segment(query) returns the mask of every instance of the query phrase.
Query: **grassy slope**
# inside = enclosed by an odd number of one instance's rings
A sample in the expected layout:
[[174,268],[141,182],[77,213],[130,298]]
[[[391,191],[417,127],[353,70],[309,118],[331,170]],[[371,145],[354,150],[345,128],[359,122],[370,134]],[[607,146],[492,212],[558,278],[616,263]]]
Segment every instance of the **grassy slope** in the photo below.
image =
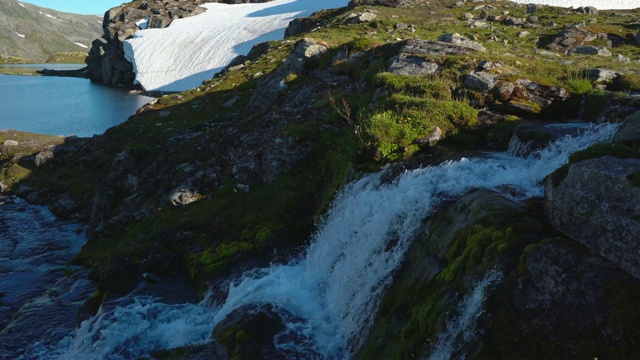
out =
[[[309,36],[331,45],[329,52],[307,68],[319,67],[349,77],[349,84],[363,84],[360,92],[343,92],[339,87],[332,90],[335,100],[345,99],[351,111],[349,122],[339,114],[327,95],[316,102],[317,116],[283,124],[275,123],[281,135],[312,144],[312,152],[290,171],[268,184],[255,183],[247,194],[241,191],[228,171],[221,185],[202,183],[203,200],[183,208],[167,207],[161,200],[165,187],[143,195],[149,198],[144,205],[153,209],[148,216],[112,226],[86,246],[75,261],[96,269],[98,280],[108,272],[112,259],[124,257],[140,265],[151,251],[172,252],[179,255],[181,269],[187,269],[199,283],[242,261],[256,257],[271,258],[274,249],[303,246],[317,219],[326,209],[333,195],[344,182],[350,169],[376,169],[383,163],[409,157],[426,150],[410,143],[417,136],[428,134],[437,126],[453,135],[469,135],[449,138],[470,147],[469,139],[484,142],[485,133],[475,129],[477,110],[456,99],[451,89],[459,87],[462,75],[477,66],[480,61],[500,61],[502,75],[513,79],[527,78],[542,84],[561,85],[578,92],[590,90],[580,70],[597,66],[621,68],[634,73],[640,72],[639,63],[623,64],[608,58],[536,54],[536,37],[546,38],[560,31],[562,26],[589,20],[589,15],[560,15],[557,9],[545,8],[538,13],[541,23],[554,19],[556,28],[536,27],[526,39],[515,36],[520,29],[497,24],[494,29],[470,29],[463,19],[469,7],[453,8],[432,4],[406,9],[376,7],[330,10],[313,15],[319,26]],[[46,189],[55,197],[67,193],[80,204],[78,211],[88,219],[96,191],[105,187],[105,177],[114,157],[125,148],[132,149],[139,164],[148,172],[161,171],[146,178],[170,176],[166,172],[186,161],[205,163],[220,156],[220,149],[189,152],[190,141],[174,149],[166,144],[171,137],[194,130],[206,131],[212,142],[233,146],[215,123],[232,122],[239,128],[257,126],[262,120],[243,108],[262,77],[273,73],[302,36],[272,43],[269,53],[195,89],[161,98],[146,111],[112,129],[65,165],[36,171],[25,181],[35,189]],[[436,59],[445,67],[443,73],[433,78],[413,79],[384,73],[388,59],[397,52],[396,39],[415,38],[433,40],[444,32],[458,32],[466,36],[475,35],[488,49],[487,53]],[[635,22],[640,13],[629,11],[634,17],[613,16],[612,12],[600,12],[597,26],[625,37],[635,33],[638,27]],[[348,24],[343,20],[348,13],[374,9],[379,17],[370,23]],[[286,106],[288,98],[309,79],[306,73],[290,78],[290,92],[277,98],[273,108]],[[333,57],[341,48],[349,53],[368,49],[366,55],[356,62],[334,62]],[[517,17],[526,17],[525,7],[491,2],[499,8],[489,13],[508,11]],[[374,107],[369,107],[372,95],[378,87],[385,87],[391,93]],[[625,45],[612,52],[637,57],[637,45]],[[417,31],[393,30],[396,23],[412,24]],[[235,97],[240,99],[231,109],[223,107],[224,103]],[[166,167],[154,168],[158,156],[162,157]],[[122,202],[126,195],[115,193],[113,202]],[[353,135],[356,125],[362,130],[360,136]],[[170,111],[170,117],[161,118],[161,111]],[[568,65],[561,62],[568,59],[575,63]]]

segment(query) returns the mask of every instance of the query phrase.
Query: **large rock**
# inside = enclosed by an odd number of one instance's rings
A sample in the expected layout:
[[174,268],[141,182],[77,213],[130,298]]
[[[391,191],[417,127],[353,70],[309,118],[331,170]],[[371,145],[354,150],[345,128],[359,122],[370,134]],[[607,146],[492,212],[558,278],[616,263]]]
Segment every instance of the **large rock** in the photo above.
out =
[[453,43],[455,42],[435,41],[429,41],[412,39],[414,40],[407,40],[405,44],[400,48],[400,53],[408,55],[416,55],[420,56],[429,55],[464,55],[479,51],[484,51],[484,47],[481,45],[472,41]]
[[640,145],[640,111],[638,111],[624,119],[622,124],[614,136],[612,141],[616,143],[620,143],[628,145]]
[[76,153],[77,149],[76,147],[69,145],[50,145],[38,153],[35,158],[35,162],[36,166],[40,167],[45,166],[51,166],[65,161],[72,154]]
[[472,72],[464,76],[463,82],[463,86],[470,89],[485,92],[489,91],[494,88],[497,83],[497,75],[486,72]]
[[284,63],[283,67],[290,70],[296,71],[300,71],[304,70],[304,63],[310,59],[319,57],[327,51],[327,47],[322,43],[313,39],[305,38],[303,40],[299,41],[291,54],[287,58]]
[[422,77],[435,74],[440,71],[440,65],[429,61],[424,58],[412,56],[408,56],[404,54],[400,54],[390,59],[387,71],[396,74],[418,77]]
[[598,37],[603,35],[606,39],[606,34],[599,35],[599,34],[583,29],[576,27],[571,27],[564,30],[558,34],[548,46],[549,49],[556,52],[565,53],[578,46],[587,45],[592,41],[596,40]]
[[284,328],[285,324],[280,314],[274,311],[271,305],[256,306],[246,305],[235,310],[225,317],[221,322],[217,324],[212,334],[213,338],[225,346],[230,358],[251,359],[268,359],[285,358],[284,354],[279,352],[274,343],[274,336],[281,332]]
[[[624,353],[620,358],[634,358],[638,350],[636,346],[619,346],[635,336],[634,330],[637,307],[633,296],[628,295],[637,293],[640,283],[609,261],[564,239],[557,239],[532,247],[522,256],[520,264],[526,275],[521,277],[505,304],[500,304],[501,318],[509,320],[501,324],[493,323],[501,339],[496,339],[497,347],[515,358],[576,358],[577,354],[592,353],[594,348],[607,353],[620,350]],[[632,318],[622,320],[618,317],[625,312]],[[525,339],[521,343],[517,339]]]
[[366,11],[368,12],[359,13],[357,14],[353,13],[347,16],[346,20],[350,23],[354,24],[359,23],[370,22],[374,20],[377,16],[375,13]]
[[436,39],[439,41],[448,43],[472,50],[483,52],[487,50],[480,44],[472,40],[466,38],[456,33],[450,33],[441,35]]
[[586,71],[587,75],[591,81],[595,83],[602,82],[607,82],[612,80],[621,74],[620,72],[613,70],[609,69],[597,68],[589,69]]
[[555,228],[567,236],[582,243],[627,271],[635,277],[640,279],[640,263],[637,258],[640,251],[640,188],[634,186],[627,177],[631,174],[640,172],[640,159],[621,159],[610,157],[602,157],[579,162],[570,166],[566,176],[556,188],[549,177],[545,183],[545,209],[550,222]]
[[608,56],[612,56],[612,54],[606,47],[600,46],[586,45],[582,45],[574,48],[569,51],[569,53],[579,55],[589,55]]
[[537,116],[540,112],[550,111],[569,99],[570,95],[563,87],[557,86],[550,86],[538,84],[527,79],[518,79],[514,83],[508,82],[501,82],[493,89],[492,94],[501,102],[496,104],[500,110],[509,113],[522,116]]

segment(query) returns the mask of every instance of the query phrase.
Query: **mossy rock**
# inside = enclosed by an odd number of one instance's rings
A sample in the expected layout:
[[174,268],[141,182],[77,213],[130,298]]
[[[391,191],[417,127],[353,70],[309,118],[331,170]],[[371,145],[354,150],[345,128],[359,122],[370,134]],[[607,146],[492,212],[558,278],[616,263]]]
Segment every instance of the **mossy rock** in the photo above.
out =
[[213,331],[212,337],[226,348],[230,359],[243,360],[241,359],[277,358],[278,351],[274,344],[274,336],[281,332],[285,327],[283,319],[270,305],[257,306],[246,305],[235,310],[219,323],[218,323]]
[[[437,342],[439,333],[445,329],[448,321],[458,312],[457,306],[471,290],[472,284],[494,269],[517,267],[519,257],[525,246],[540,240],[546,229],[539,221],[528,217],[524,206],[507,199],[496,193],[486,190],[473,191],[459,199],[443,206],[427,220],[425,230],[412,245],[394,284],[383,297],[370,334],[362,349],[360,356],[365,359],[427,357]],[[483,340],[478,337],[467,350],[474,353]]]

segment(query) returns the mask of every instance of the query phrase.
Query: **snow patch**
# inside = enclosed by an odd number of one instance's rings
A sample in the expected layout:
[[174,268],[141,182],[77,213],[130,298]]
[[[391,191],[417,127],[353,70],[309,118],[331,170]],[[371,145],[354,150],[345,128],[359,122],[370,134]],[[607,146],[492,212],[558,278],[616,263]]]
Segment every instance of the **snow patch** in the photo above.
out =
[[83,48],[87,48],[89,47],[81,43],[75,42],[73,43]]
[[23,3],[18,3],[20,6],[26,8],[25,5],[21,4]]
[[136,23],[137,26],[141,29],[147,29],[149,20],[149,17],[147,17],[137,22]]
[[24,38],[25,38],[25,35],[21,34],[17,32],[15,32],[19,37]]
[[196,16],[176,20],[166,29],[149,29],[137,31],[134,38],[124,42],[125,58],[132,63],[136,74],[136,82],[141,84],[146,90],[183,91],[200,85],[202,81],[211,77],[238,55],[247,53],[254,44],[265,41],[282,39],[284,31],[290,21],[297,17],[308,16],[317,10],[347,6],[348,0],[277,0],[267,3],[252,3],[232,5],[216,3],[209,3],[202,5],[207,11]]
[[576,8],[581,7],[592,6],[600,10],[623,9],[631,9],[640,8],[640,0],[510,0],[513,2],[518,3],[529,4],[533,3],[542,5],[546,5],[562,7],[572,7]]

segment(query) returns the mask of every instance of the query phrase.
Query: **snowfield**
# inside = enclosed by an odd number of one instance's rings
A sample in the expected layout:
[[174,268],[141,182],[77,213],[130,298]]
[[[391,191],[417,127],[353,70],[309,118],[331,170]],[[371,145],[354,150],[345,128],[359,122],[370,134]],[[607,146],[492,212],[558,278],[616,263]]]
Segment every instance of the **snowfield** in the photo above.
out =
[[205,13],[188,18],[176,20],[166,29],[150,29],[138,31],[133,39],[127,40],[124,45],[126,59],[131,61],[137,74],[136,79],[146,90],[181,91],[199,86],[203,80],[211,77],[238,55],[247,53],[255,43],[283,38],[284,30],[292,19],[308,15],[322,9],[346,6],[349,0],[278,0],[266,3],[229,5],[217,3],[210,3],[203,5],[207,10]]
[[[255,3],[232,5],[213,3],[203,4],[207,11],[199,15],[174,21],[168,28],[139,30],[133,39],[127,40],[124,45],[126,58],[133,64],[137,82],[150,91],[182,91],[199,86],[204,79],[210,78],[238,55],[247,53],[254,44],[265,41],[283,39],[284,30],[293,18],[308,16],[317,10],[346,6],[349,0],[278,0],[266,3]],[[640,0],[513,0],[517,3],[534,3],[565,7],[593,6],[600,10],[611,9],[631,9],[640,7]],[[139,25],[146,25],[143,20]]]

